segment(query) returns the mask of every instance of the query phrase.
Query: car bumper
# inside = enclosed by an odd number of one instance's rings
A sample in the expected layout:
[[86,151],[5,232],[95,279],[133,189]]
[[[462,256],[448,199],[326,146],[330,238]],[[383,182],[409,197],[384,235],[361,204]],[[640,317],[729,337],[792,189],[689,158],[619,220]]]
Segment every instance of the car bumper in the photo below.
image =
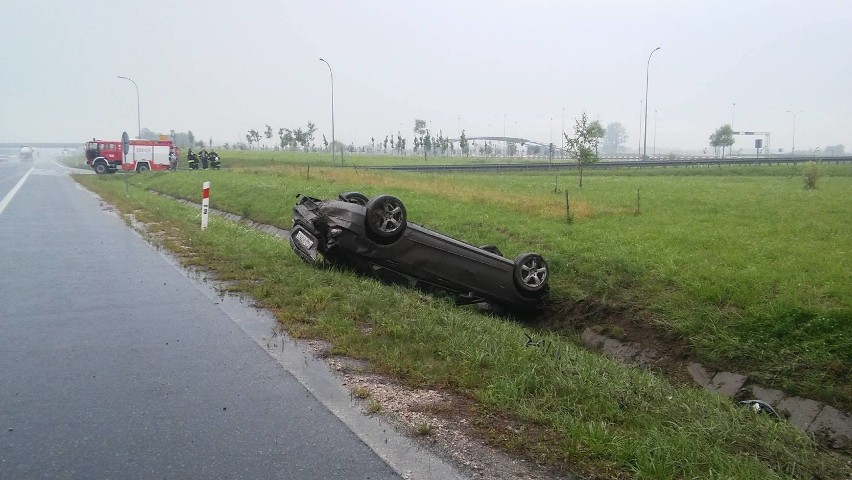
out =
[[319,240],[315,235],[300,225],[295,225],[290,232],[289,239],[292,249],[304,260],[310,263],[318,263],[318,246]]

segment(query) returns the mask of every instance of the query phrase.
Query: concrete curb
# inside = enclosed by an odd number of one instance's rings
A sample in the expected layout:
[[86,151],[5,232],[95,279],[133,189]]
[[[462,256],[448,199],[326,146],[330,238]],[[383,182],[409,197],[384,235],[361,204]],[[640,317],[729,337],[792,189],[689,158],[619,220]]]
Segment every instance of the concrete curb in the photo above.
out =
[[[719,372],[710,370],[698,363],[693,362],[683,366],[697,385],[711,392],[734,399],[753,399],[762,401],[774,407],[776,411],[793,425],[808,433],[821,444],[832,449],[852,453],[852,416],[829,405],[809,399],[788,395],[784,392],[750,383],[747,376],[732,372]],[[579,335],[586,346],[622,362],[651,366],[666,356],[649,348],[645,348],[639,342],[624,342],[598,333],[591,328],[587,328]]]

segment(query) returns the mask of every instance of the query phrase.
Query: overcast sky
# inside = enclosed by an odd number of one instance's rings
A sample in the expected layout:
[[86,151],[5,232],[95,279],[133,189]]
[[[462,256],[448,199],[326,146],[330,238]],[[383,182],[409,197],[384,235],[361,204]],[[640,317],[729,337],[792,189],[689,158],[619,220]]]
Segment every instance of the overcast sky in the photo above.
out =
[[[361,145],[399,131],[410,139],[415,118],[427,119],[433,129],[455,137],[461,127],[470,136],[505,134],[558,144],[564,115],[566,131],[583,111],[604,124],[620,122],[628,129],[628,146],[636,149],[648,54],[657,47],[650,64],[648,148],[669,149],[704,149],[713,130],[733,120],[734,130],[771,131],[772,151],[791,149],[794,117],[786,111],[796,111],[796,150],[843,144],[852,151],[852,3],[846,0],[692,1],[688,0],[620,1],[517,0],[513,1],[277,1],[267,0],[223,1],[2,0],[0,10],[0,142],[83,141],[92,138],[119,138],[122,131],[137,131],[136,90],[118,74],[134,79],[141,90],[141,127],[157,131],[188,131],[219,144],[243,139],[249,129],[300,127],[313,120],[321,133],[331,137],[330,77],[322,56],[333,66],[336,139]],[[740,137],[735,148],[753,146],[753,140]]]

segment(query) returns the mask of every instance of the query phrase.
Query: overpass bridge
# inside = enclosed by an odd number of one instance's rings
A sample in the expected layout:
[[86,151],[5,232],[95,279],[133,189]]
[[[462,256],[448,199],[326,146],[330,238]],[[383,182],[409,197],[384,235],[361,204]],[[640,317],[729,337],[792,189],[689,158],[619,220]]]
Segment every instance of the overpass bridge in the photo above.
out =
[[[493,141],[507,143],[505,144],[512,143],[518,144],[523,147],[526,146],[535,146],[544,147],[545,149],[543,153],[547,153],[546,149],[550,148],[551,144],[536,141],[519,137],[493,136],[477,136],[475,137],[466,137],[466,141]],[[553,152],[554,156],[567,153],[563,148],[554,144],[553,147]],[[447,140],[452,143],[459,143],[461,138],[451,138]]]

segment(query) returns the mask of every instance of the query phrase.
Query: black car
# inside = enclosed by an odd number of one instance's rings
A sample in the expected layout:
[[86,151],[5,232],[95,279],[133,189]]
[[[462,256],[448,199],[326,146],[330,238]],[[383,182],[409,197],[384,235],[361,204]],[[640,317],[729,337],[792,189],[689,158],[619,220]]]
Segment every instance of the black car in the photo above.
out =
[[351,266],[363,272],[369,272],[386,281],[406,284],[430,291],[437,290],[453,293],[459,303],[486,303],[503,305],[516,309],[528,309],[541,305],[548,289],[549,271],[546,261],[537,253],[524,253],[512,260],[505,258],[495,246],[476,247],[408,221],[405,206],[398,198],[383,194],[370,200],[358,192],[342,193],[337,200],[322,200],[300,195],[293,211],[293,227],[290,232],[290,243],[296,254],[309,263],[327,263]]

